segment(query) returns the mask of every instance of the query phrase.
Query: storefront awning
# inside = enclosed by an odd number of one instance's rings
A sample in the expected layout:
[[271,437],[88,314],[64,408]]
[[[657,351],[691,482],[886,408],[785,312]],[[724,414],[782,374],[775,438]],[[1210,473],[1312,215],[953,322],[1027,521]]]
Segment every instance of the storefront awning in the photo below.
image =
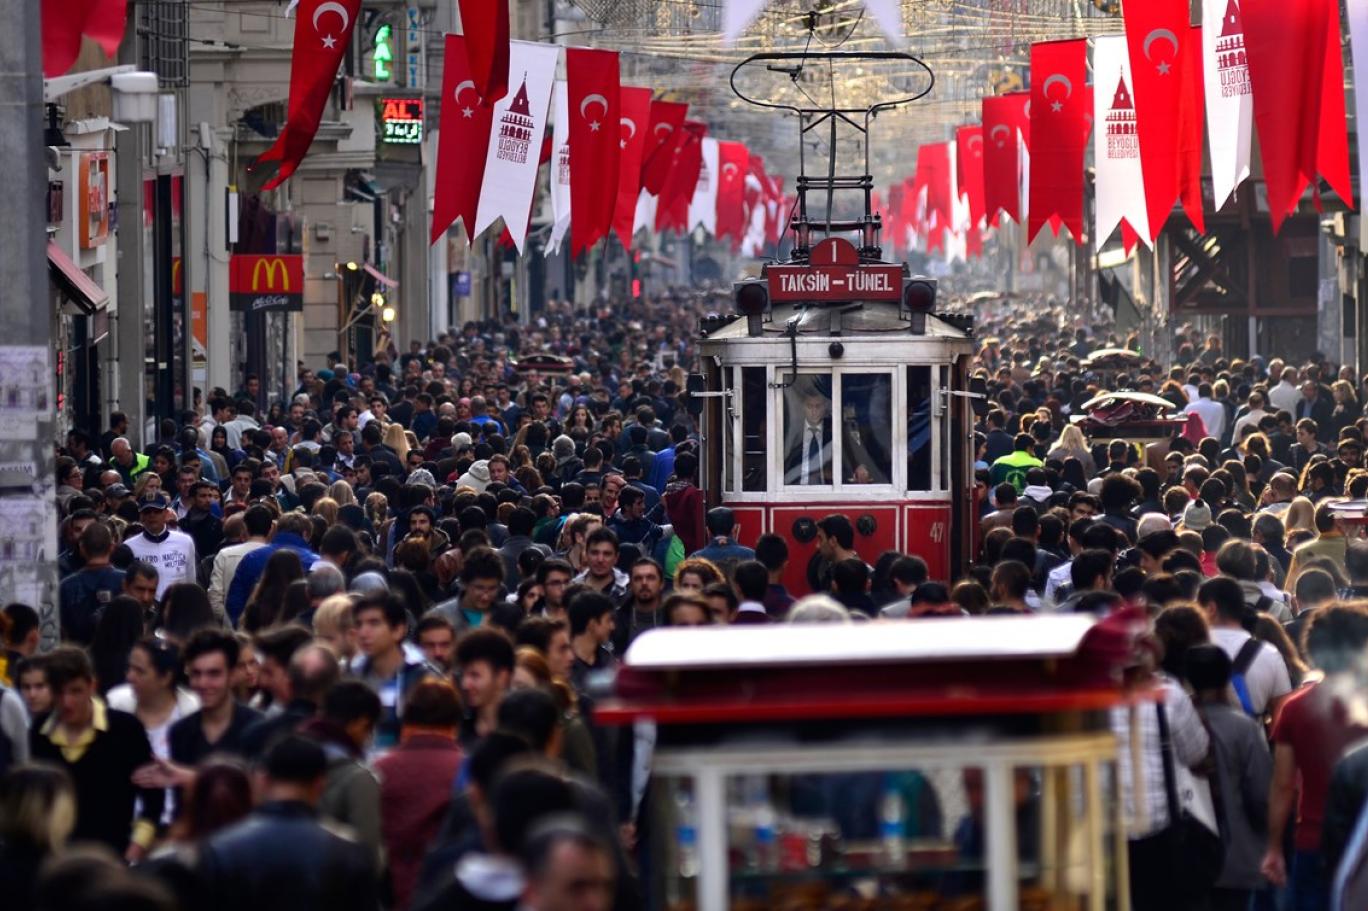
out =
[[363,264],[364,270],[373,278],[387,288],[395,288],[399,287],[399,283],[385,275],[368,263]]
[[105,308],[109,301],[109,295],[82,270],[67,254],[62,248],[53,241],[48,241],[47,252],[50,277],[65,297],[73,302],[87,315],[92,315]]

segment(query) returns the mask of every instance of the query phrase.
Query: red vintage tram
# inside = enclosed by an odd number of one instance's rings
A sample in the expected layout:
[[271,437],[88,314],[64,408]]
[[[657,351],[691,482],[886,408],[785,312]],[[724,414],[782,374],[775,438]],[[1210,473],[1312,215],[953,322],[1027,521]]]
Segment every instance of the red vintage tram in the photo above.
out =
[[[702,321],[703,376],[693,378],[693,393],[702,402],[703,484],[710,506],[727,505],[736,512],[743,542],[772,531],[789,540],[790,558],[786,584],[794,591],[807,591],[806,569],[816,546],[816,522],[832,512],[847,515],[856,529],[855,548],[871,564],[888,548],[925,558],[933,579],[950,580],[968,563],[974,538],[972,414],[978,395],[969,388],[968,366],[974,351],[972,317],[937,313],[935,280],[912,276],[906,264],[882,261],[880,216],[871,210],[872,188],[866,141],[865,174],[856,176],[801,174],[796,181],[797,200],[790,221],[793,243],[789,259],[764,265],[760,276],[734,285],[737,314]],[[804,133],[829,123],[834,154],[837,120],[866,134],[875,114],[915,97],[862,108],[803,108],[757,101],[737,92],[744,100],[797,113]],[[906,58],[897,54],[802,54],[803,65]],[[846,220],[832,218],[834,194],[863,196],[863,216]],[[760,54],[742,64],[789,72],[774,64],[799,55]],[[819,220],[808,212],[811,191],[826,199],[826,213]]]
[[[916,554],[926,560],[933,579],[956,577],[969,558],[973,535],[972,417],[967,369],[973,350],[971,329],[965,322],[925,312],[932,287],[899,271],[889,299],[841,291],[870,269],[868,263],[821,265],[819,258],[841,259],[858,252],[849,242],[832,237],[813,248],[811,263],[768,266],[760,282],[741,284],[736,295],[746,317],[709,327],[701,346],[707,396],[703,414],[704,486],[710,505],[724,504],[735,510],[744,542],[770,531],[783,535],[790,545],[789,589],[806,591],[805,569],[815,547],[816,521],[833,512],[847,515],[856,529],[856,550],[871,564],[888,548]],[[826,276],[827,300],[816,291],[784,291],[784,287],[818,288],[801,282],[804,275]]]

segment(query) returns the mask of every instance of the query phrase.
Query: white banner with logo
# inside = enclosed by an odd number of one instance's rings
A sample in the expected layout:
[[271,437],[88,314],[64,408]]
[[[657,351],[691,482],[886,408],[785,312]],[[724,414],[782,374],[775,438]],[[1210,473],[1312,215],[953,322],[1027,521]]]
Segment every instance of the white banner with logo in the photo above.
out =
[[1129,55],[1125,35],[1095,37],[1093,50],[1094,100],[1095,227],[1095,248],[1100,251],[1124,218],[1145,244],[1150,245],[1150,234],[1135,112],[1129,68]]
[[554,117],[550,179],[550,196],[553,224],[545,252],[548,256],[558,252],[570,226],[572,209],[569,155],[568,83],[564,80],[557,80],[554,85],[553,102]]
[[560,47],[553,45],[513,40],[510,46],[509,92],[495,104],[489,146],[473,236],[477,236],[502,217],[517,249],[521,254],[525,241]]
[[[1239,3],[1235,0],[1202,0],[1203,71],[1207,124],[1215,207],[1221,209],[1241,182],[1251,175],[1251,142],[1253,123],[1252,86],[1247,65]],[[1363,3],[1349,0],[1351,23],[1354,7]]]

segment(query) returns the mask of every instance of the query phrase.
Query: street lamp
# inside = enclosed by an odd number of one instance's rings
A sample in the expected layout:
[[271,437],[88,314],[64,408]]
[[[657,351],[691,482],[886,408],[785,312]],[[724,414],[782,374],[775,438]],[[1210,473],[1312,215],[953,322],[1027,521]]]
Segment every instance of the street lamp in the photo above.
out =
[[45,79],[43,83],[43,99],[45,103],[51,103],[77,89],[96,84],[108,84],[113,91],[112,118],[122,123],[151,123],[157,120],[159,81],[156,73],[138,70],[133,64],[127,64]]

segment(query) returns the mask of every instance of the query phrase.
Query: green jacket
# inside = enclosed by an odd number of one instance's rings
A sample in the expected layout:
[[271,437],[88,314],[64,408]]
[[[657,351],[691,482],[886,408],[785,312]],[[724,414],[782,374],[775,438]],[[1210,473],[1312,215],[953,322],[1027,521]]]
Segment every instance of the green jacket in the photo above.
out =
[[1043,466],[1043,462],[1029,452],[1014,450],[1013,452],[994,461],[991,467],[990,476],[992,487],[1004,482],[1012,483],[1018,494],[1022,493],[1026,485],[1026,475],[1030,468]]
[[132,467],[125,467],[112,457],[108,460],[106,468],[117,471],[121,476],[125,484],[131,488],[135,480],[142,474],[151,469],[150,459],[147,455],[134,451],[134,461]]

